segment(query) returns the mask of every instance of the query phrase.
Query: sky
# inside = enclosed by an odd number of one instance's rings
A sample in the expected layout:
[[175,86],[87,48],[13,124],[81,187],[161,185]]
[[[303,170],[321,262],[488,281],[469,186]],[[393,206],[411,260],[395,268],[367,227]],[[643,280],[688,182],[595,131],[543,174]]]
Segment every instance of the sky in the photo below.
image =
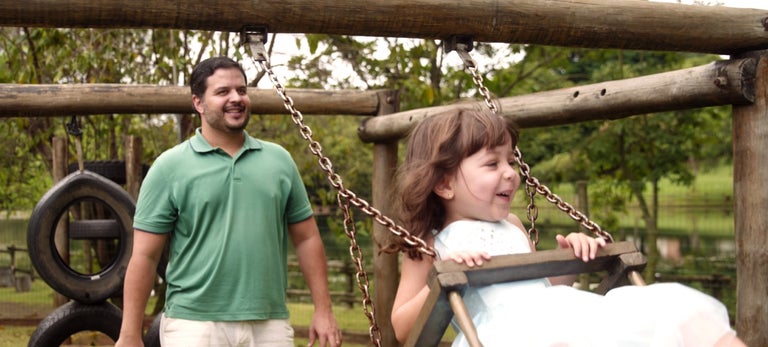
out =
[[[300,54],[307,56],[310,55],[304,42],[302,50],[296,47],[295,40],[304,36],[300,34],[278,34],[275,43],[270,62],[281,83],[286,83],[289,75],[299,74],[302,72],[288,71],[283,66],[290,57]],[[764,9],[768,10],[768,0],[649,0],[651,1],[689,4],[705,2],[713,4],[717,3],[727,7],[744,8]],[[256,73],[256,67],[251,62],[243,64],[249,76],[249,81]],[[337,78],[342,79],[349,73],[348,69],[341,68],[336,70]],[[272,88],[272,84],[267,78],[263,78],[259,84],[259,88]],[[457,57],[455,60],[445,60],[449,64],[462,64]],[[388,54],[383,51],[383,55]]]

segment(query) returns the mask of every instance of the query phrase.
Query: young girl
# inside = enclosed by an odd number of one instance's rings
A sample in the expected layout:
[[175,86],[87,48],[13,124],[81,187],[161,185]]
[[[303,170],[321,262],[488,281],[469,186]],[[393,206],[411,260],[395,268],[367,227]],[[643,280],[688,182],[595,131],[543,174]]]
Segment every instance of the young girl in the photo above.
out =
[[[514,158],[513,149],[518,139],[516,127],[502,117],[487,112],[462,110],[429,117],[416,126],[410,136],[405,160],[399,172],[398,212],[406,228],[435,248],[439,259],[449,259],[471,266],[482,266],[491,256],[535,251],[518,217],[509,213],[511,202],[520,184],[520,178],[513,166]],[[491,285],[486,287],[466,289],[464,300],[484,346],[745,346],[730,327],[725,307],[714,298],[679,284],[660,284],[620,287],[603,296],[570,287],[576,276],[565,276]],[[427,277],[434,260],[400,243],[393,247],[406,252],[402,262],[400,282],[392,313],[392,323],[398,340],[405,342],[428,294]],[[559,248],[569,248],[585,262],[595,258],[598,248],[606,245],[603,239],[590,237],[582,233],[572,233],[566,236],[556,235]],[[468,346],[461,331],[452,346]]]

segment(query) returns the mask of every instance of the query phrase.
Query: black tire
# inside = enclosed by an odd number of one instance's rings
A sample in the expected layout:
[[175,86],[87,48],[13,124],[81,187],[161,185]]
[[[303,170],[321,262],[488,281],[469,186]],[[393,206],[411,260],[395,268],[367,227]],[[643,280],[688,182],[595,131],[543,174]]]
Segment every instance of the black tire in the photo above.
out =
[[160,325],[161,321],[162,313],[156,316],[149,327],[143,338],[144,347],[160,347]]
[[[122,185],[127,182],[126,173],[126,166],[125,161],[115,160],[105,160],[101,161],[84,161],[83,165],[84,169],[103,176],[116,183]],[[79,163],[73,163],[68,165],[68,173],[70,174],[79,171]],[[145,177],[149,167],[145,163],[142,167],[142,177]]]
[[116,307],[108,302],[104,302],[95,305],[79,303],[75,301],[71,301],[54,310],[51,314],[44,318],[30,337],[28,347],[46,347],[59,346],[75,333],[86,331],[98,331],[108,336],[114,341],[118,340],[122,319],[122,312]]
[[[49,190],[40,200],[32,212],[27,232],[29,254],[32,263],[42,279],[54,290],[72,299],[85,303],[94,303],[103,301],[121,292],[125,273],[132,249],[133,239],[132,221],[136,203],[128,193],[115,183],[97,174],[88,171],[78,172],[66,177]],[[84,274],[75,270],[63,261],[56,248],[55,243],[56,226],[60,219],[68,221],[69,208],[81,202],[98,202],[116,223],[111,223],[118,229],[113,233],[118,236],[113,258],[107,263],[101,264],[101,270],[92,274]]]

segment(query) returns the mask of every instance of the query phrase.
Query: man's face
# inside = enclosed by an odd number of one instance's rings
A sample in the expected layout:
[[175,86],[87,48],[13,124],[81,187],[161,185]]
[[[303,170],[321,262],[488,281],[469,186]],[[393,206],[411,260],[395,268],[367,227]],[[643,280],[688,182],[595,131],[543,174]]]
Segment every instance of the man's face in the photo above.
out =
[[236,68],[224,68],[215,70],[213,75],[208,77],[206,83],[206,90],[202,99],[193,95],[193,103],[196,109],[200,113],[204,127],[208,127],[215,131],[231,133],[240,133],[247,126],[250,116],[250,100],[247,94],[247,87],[241,71]]

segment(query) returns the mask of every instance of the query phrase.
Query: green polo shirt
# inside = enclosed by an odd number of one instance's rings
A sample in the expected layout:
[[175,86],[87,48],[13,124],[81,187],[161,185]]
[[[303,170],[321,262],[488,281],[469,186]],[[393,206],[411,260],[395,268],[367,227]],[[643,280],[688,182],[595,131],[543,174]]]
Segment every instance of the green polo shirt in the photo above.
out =
[[285,301],[287,266],[288,224],[304,221],[313,214],[305,188],[295,164],[288,152],[277,144],[259,140],[247,135],[243,147],[234,158],[207,143],[198,128],[195,136],[161,154],[153,164],[142,184],[134,218],[134,228],[153,233],[170,233],[170,260],[166,272],[167,288],[165,313],[168,317],[196,320],[229,321],[289,318]]

